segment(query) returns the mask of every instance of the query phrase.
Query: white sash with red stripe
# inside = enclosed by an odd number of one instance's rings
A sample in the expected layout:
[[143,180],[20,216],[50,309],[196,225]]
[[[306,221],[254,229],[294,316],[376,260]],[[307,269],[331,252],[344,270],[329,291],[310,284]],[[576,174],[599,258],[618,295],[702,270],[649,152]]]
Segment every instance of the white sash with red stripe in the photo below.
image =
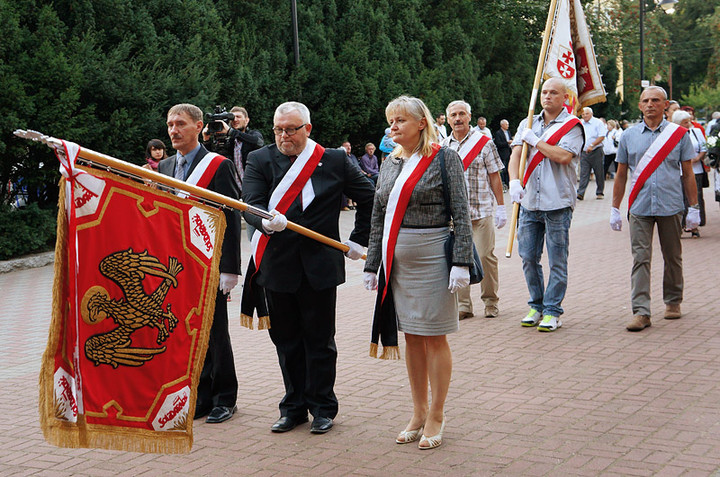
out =
[[665,127],[658,137],[654,140],[648,149],[635,167],[632,175],[631,184],[631,190],[628,201],[628,210],[629,212],[635,199],[644,185],[646,181],[654,172],[687,132],[689,130],[674,123],[667,123]]
[[[285,214],[298,195],[302,193],[303,211],[307,208],[313,200],[315,196],[310,178],[326,149],[311,139],[308,139],[305,148],[293,163],[271,195],[268,205],[268,210],[276,210],[282,214]],[[256,230],[252,239],[252,253],[255,265],[258,270],[268,241],[270,237]]]
[[458,154],[462,160],[464,169],[467,170],[469,166],[475,159],[490,140],[490,138],[480,133],[478,134],[473,134],[458,150]]
[[[581,124],[580,120],[575,116],[570,115],[564,122],[554,124],[544,131],[540,139],[548,144],[553,146],[557,144],[563,136],[569,132],[574,127]],[[532,173],[545,157],[537,148],[532,148],[529,154],[532,159],[526,168],[523,178],[523,186],[526,185]]]
[[433,149],[431,155],[420,157],[419,153],[413,154],[405,163],[393,186],[388,198],[384,222],[382,246],[382,258],[385,275],[385,281],[386,285],[383,291],[382,301],[387,293],[395,247],[399,231],[412,193],[415,187],[440,149],[440,144],[433,144]]
[[[199,162],[185,182],[203,188],[207,188],[220,165],[226,158],[224,156],[214,153],[209,152]],[[177,195],[182,198],[186,198],[188,194],[184,192],[178,192]]]

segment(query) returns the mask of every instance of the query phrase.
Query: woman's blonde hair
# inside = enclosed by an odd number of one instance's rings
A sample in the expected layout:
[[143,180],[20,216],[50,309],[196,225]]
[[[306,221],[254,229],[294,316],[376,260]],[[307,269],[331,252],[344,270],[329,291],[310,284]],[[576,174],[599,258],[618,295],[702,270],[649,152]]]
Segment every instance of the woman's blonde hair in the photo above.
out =
[[[392,100],[387,106],[385,112],[388,123],[390,117],[396,113],[401,112],[411,116],[419,121],[424,118],[426,121],[426,127],[420,131],[420,139],[413,153],[418,152],[423,156],[429,155],[432,151],[432,144],[438,141],[436,129],[433,126],[432,115],[430,111],[421,99],[405,95],[403,95]],[[402,146],[398,145],[391,154],[397,157],[402,153]]]

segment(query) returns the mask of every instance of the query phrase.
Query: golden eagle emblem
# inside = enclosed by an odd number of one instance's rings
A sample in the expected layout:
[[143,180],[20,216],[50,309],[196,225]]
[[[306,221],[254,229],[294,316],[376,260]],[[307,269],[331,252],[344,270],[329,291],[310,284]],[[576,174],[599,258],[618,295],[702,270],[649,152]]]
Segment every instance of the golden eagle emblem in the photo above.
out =
[[[134,366],[141,366],[156,355],[165,352],[166,348],[132,347],[131,335],[140,328],[149,327],[158,329],[157,344],[163,344],[178,323],[177,317],[171,312],[171,305],[167,304],[167,311],[163,310],[163,303],[171,285],[177,287],[177,276],[184,268],[175,257],[169,257],[167,267],[146,251],[138,254],[131,249],[111,253],[101,261],[99,267],[101,273],[118,285],[123,292],[125,298],[119,300],[111,299],[107,291],[102,286],[94,286],[86,291],[81,306],[84,322],[95,325],[109,316],[119,326],[110,331],[91,336],[85,343],[85,356],[96,365],[108,364],[115,368],[119,365]],[[146,293],[143,282],[147,275],[162,277],[162,281],[155,291],[150,294]]]

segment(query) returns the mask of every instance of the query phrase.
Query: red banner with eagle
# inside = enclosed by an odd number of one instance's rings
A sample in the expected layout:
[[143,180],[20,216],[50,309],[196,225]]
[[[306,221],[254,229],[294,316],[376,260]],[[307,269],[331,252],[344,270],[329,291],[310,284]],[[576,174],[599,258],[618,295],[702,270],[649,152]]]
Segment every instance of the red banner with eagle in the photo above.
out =
[[92,447],[143,452],[188,453],[192,445],[192,426],[197,386],[208,342],[219,276],[218,268],[226,220],[221,211],[104,171],[74,165],[80,147],[65,142],[59,154],[63,174],[58,221],[52,322],[40,376],[40,404],[41,426],[48,443],[64,447]]

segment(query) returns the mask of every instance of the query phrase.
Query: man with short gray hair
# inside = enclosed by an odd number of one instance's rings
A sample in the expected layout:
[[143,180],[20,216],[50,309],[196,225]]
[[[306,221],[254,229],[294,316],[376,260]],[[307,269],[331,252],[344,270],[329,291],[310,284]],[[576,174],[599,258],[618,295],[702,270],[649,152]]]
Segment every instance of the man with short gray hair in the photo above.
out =
[[269,333],[276,348],[285,387],[285,395],[279,405],[280,417],[271,427],[272,432],[286,432],[308,421],[308,412],[314,416],[310,432],[319,434],[330,431],[338,411],[338,402],[334,392],[337,352],[334,336],[337,295],[337,286],[345,281],[344,257],[342,252],[286,228],[288,220],[336,240],[340,240],[339,225],[340,206],[343,194],[356,203],[355,228],[345,242],[349,249],[345,256],[354,260],[360,259],[368,242],[374,195],[373,185],[343,151],[323,147],[309,138],[312,127],[309,109],[301,103],[291,102],[280,105],[275,111],[273,132],[276,142],[249,154],[242,196],[247,204],[272,212],[272,218],[265,219],[246,213],[245,220],[254,227],[252,265],[257,270],[250,285],[264,288],[270,322]]
[[[499,230],[506,224],[506,216],[501,179],[499,172],[504,168],[493,141],[476,128],[470,128],[471,109],[469,104],[458,99],[447,106],[446,113],[452,132],[441,144],[459,153],[465,169],[465,178],[468,189],[469,210],[472,223],[473,241],[479,254],[485,277],[480,283],[481,289],[481,297],[485,305],[484,316],[490,318],[497,317],[499,313],[498,304],[498,260],[494,253],[495,241],[494,222]],[[474,316],[472,301],[470,295],[470,286],[458,289],[459,316],[460,320]]]

